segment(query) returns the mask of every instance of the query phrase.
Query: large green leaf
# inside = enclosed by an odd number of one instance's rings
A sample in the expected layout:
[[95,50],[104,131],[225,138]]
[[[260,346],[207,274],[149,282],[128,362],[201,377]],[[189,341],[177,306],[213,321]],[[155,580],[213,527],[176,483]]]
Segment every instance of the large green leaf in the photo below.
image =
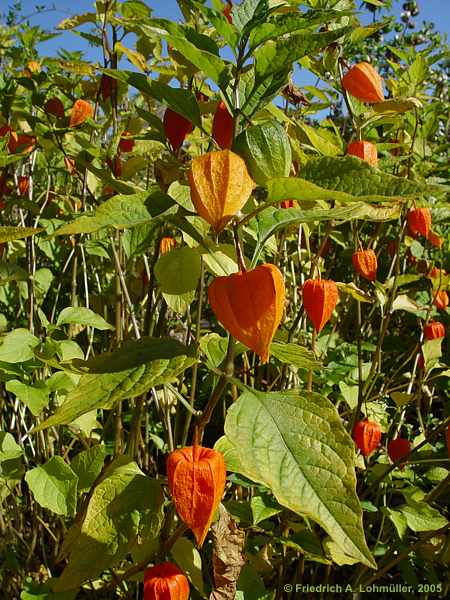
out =
[[128,195],[116,195],[103,203],[90,215],[83,215],[57,229],[53,235],[70,235],[82,233],[92,233],[106,227],[112,227],[124,229],[137,226],[151,222],[161,212],[161,208],[170,208],[174,203],[170,197],[154,189],[147,192]]
[[25,474],[25,479],[36,501],[43,507],[48,509],[57,514],[67,516],[74,516],[76,510],[78,477],[60,456],[54,456],[48,462],[29,471]]
[[[84,372],[76,388],[69,392],[64,402],[55,413],[35,428],[34,432],[56,425],[70,423],[82,415],[99,408],[112,408],[117,401],[132,398],[145,393],[152,387],[173,381],[183,371],[198,361],[191,351],[182,344],[172,339],[142,338],[142,339],[125,343],[117,352],[103,354],[86,361],[75,359],[66,365],[69,370],[75,368],[80,372]],[[61,369],[65,366],[62,362]]]
[[365,542],[362,520],[362,510],[356,493],[355,460],[354,443],[346,431],[334,406],[325,398],[317,394],[293,391],[264,393],[247,388],[237,401],[229,408],[225,423],[225,437],[216,444],[216,448],[224,450],[226,458],[230,456],[235,467],[238,460],[238,472],[255,482],[263,484],[270,488],[279,503],[300,515],[304,515],[321,525],[346,554],[371,567],[377,567]]
[[72,534],[69,561],[59,579],[52,583],[53,590],[58,592],[69,591],[79,587],[83,581],[97,577],[106,569],[116,564],[126,556],[140,535],[155,537],[160,529],[163,494],[160,483],[144,475],[137,465],[125,456],[120,456],[109,466],[100,483],[96,486],[90,499],[81,525],[75,525],[76,536]]
[[[367,203],[386,203],[399,202],[404,200],[402,196],[373,194],[363,195],[354,194],[353,191],[341,191],[316,184],[303,178],[295,177],[289,177],[285,178],[275,178],[267,182],[268,195],[267,200],[270,202],[278,202],[287,199],[296,199],[301,206],[302,202],[308,201],[331,200],[344,204],[344,203],[359,202],[363,201]],[[338,158],[333,158],[333,160],[338,160]]]
[[312,182],[326,189],[345,192],[357,196],[417,196],[427,191],[431,191],[435,188],[416,181],[394,176],[374,168],[364,161],[351,156],[343,157],[323,157],[310,159],[301,169],[302,178]]
[[323,25],[327,21],[338,15],[342,16],[342,14],[335,11],[325,11],[313,10],[303,14],[290,13],[273,15],[267,22],[252,30],[249,40],[250,51],[254,49],[261,44],[269,40],[278,38],[286,34],[298,32],[300,30],[307,29],[319,24]]
[[375,221],[387,221],[397,219],[400,213],[400,204],[392,204],[385,206],[378,207],[361,202],[356,202],[353,204],[348,204],[342,207],[330,209],[320,209],[304,210],[297,208],[282,209],[269,206],[268,208],[259,213],[256,217],[256,228],[258,239],[252,262],[254,264],[258,257],[267,240],[279,230],[288,226],[330,220],[343,222],[356,219]]

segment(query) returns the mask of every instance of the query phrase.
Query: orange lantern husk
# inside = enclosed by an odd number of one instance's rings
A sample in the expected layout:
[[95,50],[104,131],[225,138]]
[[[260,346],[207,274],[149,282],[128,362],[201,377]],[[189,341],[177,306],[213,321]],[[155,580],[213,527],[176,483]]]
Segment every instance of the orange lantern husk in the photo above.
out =
[[377,259],[376,255],[374,251],[370,249],[353,252],[352,257],[352,262],[355,269],[358,274],[364,278],[370,281],[375,281],[377,274]]
[[217,277],[208,288],[208,297],[213,311],[219,321],[231,335],[244,344],[260,356],[262,363],[266,363],[269,359],[271,342],[283,316],[285,297],[285,288],[283,276],[277,267],[271,264],[263,264],[250,271],[243,271],[227,276]]
[[[395,462],[400,459],[409,455],[411,451],[412,446],[409,440],[402,438],[398,437],[389,441],[387,447],[388,454],[390,459]],[[398,468],[403,469],[404,464],[400,464]]]
[[19,134],[17,137],[15,151],[21,153],[27,153],[31,152],[34,148],[36,144],[36,137],[25,134]]
[[102,99],[105,102],[111,97],[112,93],[117,91],[118,85],[118,81],[115,79],[107,75],[102,75],[101,80],[100,86]]
[[131,133],[127,131],[123,131],[119,143],[119,150],[122,152],[127,153],[132,151],[134,147],[135,143],[131,136],[133,135]]
[[435,307],[439,310],[446,310],[449,304],[449,300],[447,292],[445,290],[441,290],[439,291],[438,291],[434,298],[433,303]]
[[346,73],[342,79],[342,85],[346,91],[356,98],[364,102],[371,103],[384,102],[383,81],[378,72],[367,62],[362,62],[355,65]]
[[305,310],[315,329],[319,333],[331,317],[339,297],[338,290],[335,282],[331,280],[319,279],[310,279],[305,281],[303,288],[303,303]]
[[418,208],[409,210],[407,217],[408,227],[409,231],[414,238],[419,234],[423,235],[426,238],[428,238],[431,227],[432,219],[430,210],[427,208]]
[[438,248],[441,248],[443,244],[443,240],[439,235],[432,231],[430,231],[427,238],[430,243],[434,246]]
[[249,174],[244,159],[229,150],[215,152],[211,152],[193,159],[188,175],[192,201],[199,215],[203,217],[214,229],[216,233],[220,232],[233,217],[238,213],[248,200],[255,186],[254,182]]
[[176,247],[176,240],[172,237],[166,236],[168,237],[163,237],[160,242],[160,246],[159,248],[160,254],[166,254],[172,250]]
[[365,141],[354,141],[349,143],[347,147],[347,155],[355,156],[363,160],[372,166],[377,167],[378,163],[377,147],[373,144],[369,142]]
[[366,420],[357,422],[353,430],[353,438],[357,447],[365,457],[369,456],[379,445],[381,438],[381,430],[377,422]]
[[214,115],[212,129],[212,136],[221,149],[228,149],[232,146],[234,127],[234,121],[233,117],[229,112],[224,102],[220,100]]
[[0,138],[7,136],[8,139],[7,146],[10,153],[14,153],[16,151],[18,138],[17,134],[11,127],[7,126],[2,126],[0,129]]
[[280,207],[284,209],[293,208],[299,207],[298,206],[297,201],[293,199],[286,199],[288,200],[284,200],[280,203]]
[[59,98],[53,97],[48,100],[44,105],[44,109],[46,113],[59,118],[64,118],[65,112],[64,106],[62,102]]
[[167,108],[164,114],[163,121],[163,125],[166,136],[174,152],[177,152],[182,145],[187,135],[193,131],[194,127],[190,121],[181,115],[169,108]]
[[151,568],[146,570],[144,574],[144,600],[188,600],[190,594],[190,590],[188,580],[179,568],[175,564],[168,562],[158,564]]
[[226,468],[223,455],[215,450],[196,445],[175,450],[167,458],[167,468],[168,484],[178,514],[182,521],[190,528],[194,535],[198,546],[202,546],[207,534],[217,508],[223,495],[226,481]]
[[30,181],[28,176],[19,176],[18,179],[18,191],[20,196],[25,196],[29,190],[30,186]]
[[94,113],[92,105],[89,102],[82,99],[77,99],[74,104],[71,111],[69,125],[71,127],[75,127],[85,122],[88,118],[92,118]]
[[445,337],[446,333],[444,324],[438,321],[430,321],[424,328],[424,336],[426,340],[430,340]]
[[226,18],[229,23],[232,24],[232,17],[231,12],[233,8],[233,5],[231,1],[229,0],[226,1],[226,5],[223,9],[223,14]]
[[64,162],[67,172],[72,176],[76,174],[77,173],[76,164],[74,159],[67,156],[64,157]]

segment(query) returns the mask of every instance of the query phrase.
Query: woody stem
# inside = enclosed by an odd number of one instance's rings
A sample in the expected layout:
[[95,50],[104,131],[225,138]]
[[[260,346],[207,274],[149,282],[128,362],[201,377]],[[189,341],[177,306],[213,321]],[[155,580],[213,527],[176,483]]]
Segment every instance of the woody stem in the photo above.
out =
[[243,254],[237,229],[237,225],[233,229],[233,233],[235,248],[239,266],[240,271],[245,272],[246,272],[246,269],[245,262]]
[[194,445],[200,445],[202,442],[204,431],[211,418],[216,406],[227,386],[230,379],[233,375],[234,369],[234,339],[230,334],[228,344],[227,353],[222,365],[223,375],[221,375],[217,384],[210,397],[201,417],[199,419],[194,434]]
[[[311,347],[312,352],[316,355],[316,343],[317,331],[314,326],[314,328],[313,329]],[[308,373],[307,391],[312,393],[313,374],[313,370],[311,369]]]

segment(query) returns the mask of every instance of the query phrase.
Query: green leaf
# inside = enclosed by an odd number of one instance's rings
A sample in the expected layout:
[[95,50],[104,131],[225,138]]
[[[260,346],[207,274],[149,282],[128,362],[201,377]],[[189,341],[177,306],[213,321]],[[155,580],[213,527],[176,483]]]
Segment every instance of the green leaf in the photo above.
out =
[[405,517],[402,512],[386,507],[382,507],[381,510],[384,514],[386,514],[394,526],[400,539],[404,539],[403,538],[407,530],[407,522]]
[[342,147],[335,144],[327,137],[323,134],[324,128],[312,127],[304,123],[298,123],[297,127],[303,132],[312,146],[321,154],[328,156],[337,156],[342,154]]
[[439,529],[446,526],[449,522],[440,513],[437,509],[431,507],[425,502],[411,502],[411,503],[398,507],[399,510],[406,520],[407,525],[412,531],[417,532],[431,531]]
[[357,300],[361,302],[369,303],[373,303],[374,299],[366,292],[357,287],[353,282],[347,284],[342,282],[336,282],[336,286],[338,287],[339,292],[350,295]]
[[102,317],[86,307],[67,307],[62,310],[58,317],[56,324],[58,326],[69,324],[80,324],[80,325],[93,327],[99,330],[112,330],[115,328],[107,323]]
[[48,462],[29,471],[25,475],[25,479],[37,503],[57,514],[70,517],[75,516],[77,500],[77,490],[78,478],[71,468],[66,464],[62,457],[58,456],[54,456]]
[[28,385],[18,380],[8,380],[5,385],[6,390],[16,395],[19,400],[27,406],[34,416],[38,416],[49,403],[49,396],[50,390],[41,381],[33,385]]
[[166,195],[154,189],[152,190],[130,195],[116,195],[98,206],[92,215],[82,215],[71,222],[59,228],[54,232],[53,236],[62,235],[70,235],[82,233],[94,233],[105,227],[111,227],[123,229],[133,227],[151,222],[158,213],[158,202],[166,202],[168,208],[173,201]]
[[424,358],[424,362],[427,369],[442,356],[442,343],[444,339],[443,337],[430,340],[426,340],[422,345],[422,353]]
[[174,560],[188,578],[192,584],[198,591],[203,598],[205,596],[204,580],[202,570],[202,561],[201,556],[197,549],[192,542],[185,537],[180,537],[171,548],[171,554]]
[[200,275],[201,269],[201,261],[200,254],[196,249],[187,247],[181,247],[159,257],[154,269],[155,275],[158,282],[163,293],[174,295],[183,294],[190,292],[196,289]]
[[95,578],[108,568],[113,566],[126,557],[140,535],[145,532],[146,536],[156,537],[160,528],[163,494],[160,483],[144,475],[135,462],[130,461],[129,457],[121,456],[109,465],[101,481],[95,488],[90,499],[81,525],[76,528],[70,548],[69,560],[60,577],[53,584],[53,590],[59,592],[69,591],[78,588],[84,581]]
[[235,596],[235,600],[268,600],[273,596],[266,589],[263,580],[253,565],[246,563],[242,568],[240,572]]
[[5,461],[14,460],[21,457],[24,453],[22,448],[18,445],[11,434],[7,432],[0,431],[0,463]]
[[0,226],[0,243],[10,242],[13,241],[31,236],[44,230],[41,228],[23,227],[7,226]]
[[225,89],[228,79],[228,68],[225,62],[220,57],[205,50],[198,48],[185,37],[173,35],[164,36],[171,45],[179,52],[203,74],[221,87]]
[[339,14],[337,11],[326,11],[312,10],[300,15],[296,13],[276,14],[270,17],[269,21],[260,25],[251,32],[249,40],[250,51],[265,42],[272,39],[277,39],[286,34],[298,32],[299,30],[306,29],[318,24],[322,24]]
[[146,19],[150,16],[151,10],[142,0],[125,0],[119,7],[120,10],[123,16],[128,19]]
[[239,5],[234,4],[231,15],[234,27],[241,33],[248,31],[253,27],[260,24],[265,21],[268,15],[268,0],[243,0]]
[[399,208],[396,204],[388,207],[379,208],[360,202],[333,209],[323,209],[303,210],[299,208],[291,208],[285,209],[281,208],[269,207],[256,215],[256,228],[258,240],[252,262],[253,266],[254,265],[267,240],[279,230],[291,225],[298,225],[304,223],[311,223],[332,220],[343,222],[357,219],[378,220],[382,221],[396,219],[399,215]]
[[98,444],[79,453],[73,458],[70,465],[72,469],[78,477],[78,492],[88,492],[94,482],[100,474],[107,452],[105,446]]
[[342,551],[341,547],[337,544],[330,538],[323,539],[323,547],[325,551],[331,558],[333,562],[339,566],[348,565],[352,565],[359,562],[356,558],[350,557]]
[[250,502],[253,519],[253,524],[256,525],[261,522],[273,516],[282,512],[282,508],[274,499],[267,495],[259,495],[252,498]]
[[255,67],[253,88],[244,101],[241,109],[243,114],[250,117],[263,103],[267,104],[287,82],[293,63],[310,54],[314,53],[337,40],[348,32],[350,28],[346,27],[341,29],[320,33],[304,32],[282,37],[276,41],[268,41],[254,52]]
[[235,247],[231,244],[217,244],[208,246],[208,250],[204,249],[201,249],[202,256],[208,270],[215,276],[226,276],[238,272],[239,268],[237,263]]
[[390,395],[392,399],[398,407],[402,407],[407,405],[412,402],[414,398],[414,394],[403,392],[392,392]]
[[279,202],[286,199],[296,199],[300,206],[304,203],[310,201],[318,201],[322,200],[343,203],[355,203],[362,202],[375,203],[385,202],[391,204],[394,199],[397,202],[403,199],[399,197],[373,196],[360,196],[350,193],[342,191],[331,191],[314,183],[298,177],[291,177],[287,178],[279,178],[273,179],[267,182],[268,194],[267,201],[272,203]]
[[[80,379],[76,388],[68,393],[64,402],[53,415],[34,428],[34,432],[56,425],[72,423],[77,418],[93,410],[100,408],[110,409],[120,400],[136,397],[147,392],[152,387],[174,381],[180,373],[195,363],[198,359],[184,345],[172,339],[142,338],[140,340],[127,342],[115,353],[105,353],[85,361],[74,359],[66,368],[76,368],[80,372],[87,372]],[[59,366],[64,368],[64,362]]]
[[304,347],[294,343],[289,343],[273,342],[270,346],[270,354],[283,363],[292,365],[294,367],[311,370],[321,368],[321,363],[317,361],[312,351]]
[[0,432],[0,501],[4,499],[6,491],[6,496],[13,492],[14,487],[21,479],[24,473],[24,469],[22,457],[24,453],[21,447],[15,442],[14,438],[10,433],[4,432]]
[[427,191],[431,191],[431,187],[416,181],[394,176],[376,169],[364,161],[351,156],[343,157],[323,157],[310,159],[302,166],[301,173],[303,178],[326,189],[345,192],[357,196],[383,196],[387,197],[400,196],[417,196]]
[[29,330],[22,328],[18,328],[1,337],[0,354],[0,361],[11,363],[16,363],[25,362],[34,358],[33,350],[39,343],[39,339],[34,336]]
[[258,185],[264,185],[269,180],[275,177],[285,177],[289,175],[292,162],[292,154],[289,139],[283,126],[277,120],[273,119],[246,128],[234,141],[233,150],[244,159],[251,176]]
[[152,97],[161,102],[165,102],[173,110],[190,121],[197,127],[202,128],[201,117],[197,101],[194,94],[182,88],[173,88],[168,85],[151,79],[142,74],[126,71],[122,71],[103,69],[107,75],[131,85],[141,91],[145,95]]
[[225,423],[226,445],[220,439],[216,446],[219,450],[224,447],[227,455],[231,451],[239,460],[239,472],[254,481],[270,488],[279,503],[296,513],[311,519],[323,527],[345,554],[371,567],[376,566],[365,542],[362,521],[362,510],[356,494],[355,459],[354,443],[344,428],[333,404],[319,394],[292,391],[272,393],[263,393],[248,388],[229,409]]
[[81,25],[88,23],[96,23],[96,19],[97,17],[96,13],[87,12],[82,14],[73,16],[62,21],[57,25],[57,29],[64,30],[69,30]]
[[135,50],[130,49],[125,46],[120,42],[116,42],[114,48],[118,53],[120,58],[120,54],[123,53],[127,58],[135,67],[144,72],[147,70],[147,66],[145,58],[141,53]]
[[371,107],[373,111],[380,114],[389,113],[404,113],[411,110],[415,109],[419,109],[423,106],[421,102],[416,98],[412,97],[413,98],[395,98],[372,104]]
[[401,294],[396,297],[392,305],[392,311],[399,310],[403,310],[412,314],[419,316],[420,314],[425,312],[425,309],[416,302],[411,299],[405,294]]
[[30,581],[25,583],[25,589],[21,593],[20,600],[75,600],[76,595],[78,594],[78,590],[71,593],[62,593],[60,594],[51,592],[51,580],[47,580],[45,584],[37,584]]

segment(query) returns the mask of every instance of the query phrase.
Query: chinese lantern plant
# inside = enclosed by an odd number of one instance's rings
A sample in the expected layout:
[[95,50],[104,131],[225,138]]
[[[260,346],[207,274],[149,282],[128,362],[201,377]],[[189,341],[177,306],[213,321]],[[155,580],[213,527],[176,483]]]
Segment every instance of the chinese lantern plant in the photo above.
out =
[[[445,597],[448,572],[448,502],[443,484],[449,444],[447,326],[450,259],[448,251],[447,146],[448,97],[445,52],[432,31],[412,32],[413,5],[395,37],[391,2],[374,2],[374,26],[366,27],[368,2],[181,1],[178,18],[162,17],[158,2],[97,2],[91,12],[72,16],[56,26],[73,40],[68,46],[42,45],[48,36],[14,4],[0,20],[2,74],[0,78],[0,495],[0,598],[139,598],[143,600],[262,598],[309,596],[299,585],[348,584],[353,592],[397,584],[430,585],[429,597]],[[410,456],[413,442],[424,450]]]

